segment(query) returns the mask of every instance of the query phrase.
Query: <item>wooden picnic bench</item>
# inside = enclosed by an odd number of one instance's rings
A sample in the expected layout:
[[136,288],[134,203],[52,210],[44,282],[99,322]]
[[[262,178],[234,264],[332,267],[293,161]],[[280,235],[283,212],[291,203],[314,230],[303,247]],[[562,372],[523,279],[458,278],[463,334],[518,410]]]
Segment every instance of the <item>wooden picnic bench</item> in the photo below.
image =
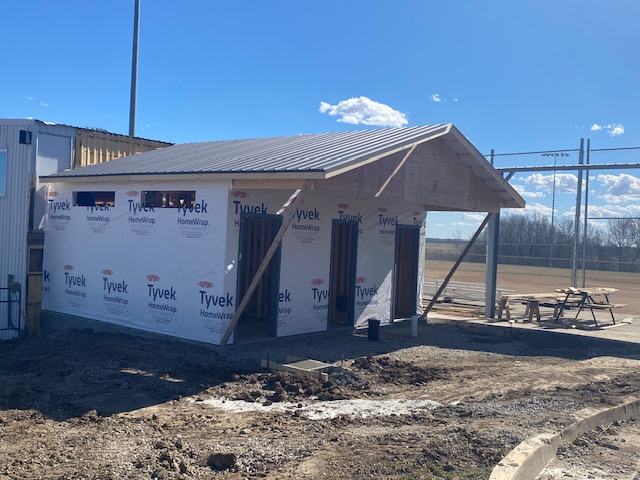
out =
[[[627,304],[612,303],[608,296],[618,291],[618,288],[606,287],[575,288],[570,286],[570,288],[558,289],[555,291],[564,295],[564,299],[560,308],[554,316],[556,321],[561,317],[564,309],[572,307],[578,308],[574,320],[577,320],[578,316],[583,309],[587,309],[591,312],[593,320],[596,326],[598,325],[594,310],[608,310],[614,325],[616,322],[613,310],[619,308],[623,308]],[[603,297],[604,301],[597,300],[598,297]]]

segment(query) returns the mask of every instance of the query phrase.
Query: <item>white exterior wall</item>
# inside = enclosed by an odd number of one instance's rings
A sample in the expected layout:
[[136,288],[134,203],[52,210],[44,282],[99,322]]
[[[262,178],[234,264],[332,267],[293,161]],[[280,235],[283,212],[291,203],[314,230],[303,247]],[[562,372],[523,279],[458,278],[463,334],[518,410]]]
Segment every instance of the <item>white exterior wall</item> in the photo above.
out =
[[[202,316],[204,296],[224,298],[224,257],[226,210],[229,182],[216,182],[180,184],[168,183],[129,183],[125,185],[75,182],[71,184],[53,184],[49,187],[45,242],[45,269],[43,281],[43,310],[76,315],[119,325],[211,343],[219,343],[221,328],[219,318]],[[172,208],[140,208],[140,190],[195,190],[197,207],[193,210]],[[73,191],[115,191],[115,206],[110,208],[72,207]]]
[[[357,219],[360,223],[357,254],[355,316],[356,326],[364,326],[369,318],[375,318],[386,324],[392,321],[391,302],[394,282],[393,275],[395,256],[395,224],[419,225],[421,234],[420,258],[424,258],[425,213],[402,202],[370,199],[358,199],[351,195],[322,193],[311,190],[305,194],[304,201],[297,211],[296,216],[284,237],[281,250],[280,296],[277,336],[324,331],[328,326],[328,310],[332,219]],[[227,267],[226,290],[235,293],[236,285],[235,267],[238,255],[240,213],[247,212],[276,214],[293,192],[266,190],[236,190],[231,192],[227,224],[228,236],[226,258]],[[423,262],[419,262],[417,304],[421,304]],[[232,320],[233,308],[226,309],[227,324]]]
[[[131,183],[122,185],[102,183],[57,183],[50,187],[47,215],[43,309],[219,345],[241,298],[236,297],[236,271],[238,256],[240,212],[276,214],[293,192],[281,190],[230,190],[230,182]],[[355,316],[357,325],[362,326],[372,316],[386,323],[392,321],[391,302],[392,297],[396,223],[421,226],[421,259],[424,254],[424,212],[401,202],[357,198],[347,195],[328,194],[312,191],[307,192],[283,240],[281,254],[280,297],[277,336],[323,331],[328,328],[328,301],[332,219],[358,219],[359,225]],[[153,211],[141,211],[136,206],[141,190],[195,190],[200,212],[158,208]],[[70,206],[73,191],[116,191],[115,207],[102,211]],[[419,285],[422,285],[422,260],[419,266]],[[416,294],[420,306],[421,291]]]

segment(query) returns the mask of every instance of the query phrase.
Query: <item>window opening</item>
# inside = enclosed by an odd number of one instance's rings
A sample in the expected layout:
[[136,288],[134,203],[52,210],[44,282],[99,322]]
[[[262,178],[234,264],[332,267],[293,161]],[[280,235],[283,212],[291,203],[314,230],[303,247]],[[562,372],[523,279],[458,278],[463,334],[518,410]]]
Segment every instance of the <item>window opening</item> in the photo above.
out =
[[73,193],[73,206],[98,207],[115,207],[115,191],[78,191]]
[[174,208],[194,208],[196,201],[196,191],[141,191],[141,202],[143,207]]

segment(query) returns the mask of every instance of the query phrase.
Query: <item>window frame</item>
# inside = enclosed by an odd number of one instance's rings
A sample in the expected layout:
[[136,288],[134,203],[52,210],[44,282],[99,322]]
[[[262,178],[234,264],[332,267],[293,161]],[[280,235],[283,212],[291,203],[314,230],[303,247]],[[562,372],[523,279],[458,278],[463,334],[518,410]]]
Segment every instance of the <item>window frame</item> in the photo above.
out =
[[194,208],[196,204],[196,198],[197,192],[194,190],[140,190],[140,203],[142,207],[153,208],[189,208],[187,209]]
[[[72,191],[72,206],[77,207],[115,207],[115,191],[92,191]],[[83,199],[81,203],[78,199],[78,194],[82,194],[81,196]],[[92,202],[88,201],[91,197]]]

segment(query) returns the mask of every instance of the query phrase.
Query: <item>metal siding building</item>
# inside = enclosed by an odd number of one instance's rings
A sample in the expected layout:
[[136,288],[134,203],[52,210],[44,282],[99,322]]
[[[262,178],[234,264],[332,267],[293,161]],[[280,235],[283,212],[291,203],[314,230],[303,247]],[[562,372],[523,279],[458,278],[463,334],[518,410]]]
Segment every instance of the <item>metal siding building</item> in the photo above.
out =
[[[13,320],[11,324],[16,325],[17,315],[21,316],[21,328],[25,327],[25,317],[30,317],[36,326],[39,315],[41,290],[43,234],[41,221],[45,211],[44,187],[37,178],[41,175],[51,174],[87,163],[97,163],[133,153],[170,145],[167,143],[128,137],[90,129],[49,123],[33,119],[0,119],[0,152],[6,152],[6,166],[0,174],[0,182],[6,176],[6,195],[0,195],[0,289],[0,340],[15,337],[19,332],[9,329],[9,314]],[[19,305],[6,303],[10,294],[13,300],[17,300],[17,294],[8,292],[9,274],[21,285],[21,300]]]
[[[67,126],[51,125],[35,120],[0,120],[0,150],[6,150],[6,195],[0,198],[0,287],[8,287],[9,275],[22,286],[20,313],[15,306],[3,303],[0,312],[0,339],[11,338],[18,332],[2,330],[8,326],[9,307],[14,321],[17,315],[25,315],[27,300],[26,288],[29,248],[28,235],[32,229],[30,224],[33,220],[33,199],[32,192],[37,185],[36,171],[39,155],[39,145],[45,151],[49,138],[66,140],[71,145],[75,130]],[[71,150],[65,168],[70,167]],[[6,300],[10,292],[5,291],[2,300]],[[24,319],[20,325],[24,328]]]
[[[29,188],[32,159],[32,151],[31,146],[18,144],[20,125],[1,125],[0,130],[0,151],[6,151],[6,195],[0,197],[0,288],[8,288],[8,275],[12,275],[17,279],[26,278],[26,253],[28,225],[29,199]],[[9,326],[8,313],[10,306],[5,303],[0,303],[0,339],[12,338],[16,332],[2,330]],[[8,299],[9,294],[8,290],[0,290],[0,302]]]

